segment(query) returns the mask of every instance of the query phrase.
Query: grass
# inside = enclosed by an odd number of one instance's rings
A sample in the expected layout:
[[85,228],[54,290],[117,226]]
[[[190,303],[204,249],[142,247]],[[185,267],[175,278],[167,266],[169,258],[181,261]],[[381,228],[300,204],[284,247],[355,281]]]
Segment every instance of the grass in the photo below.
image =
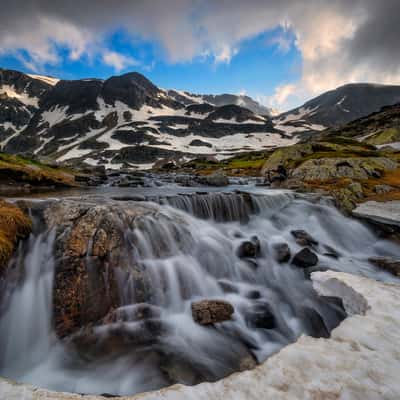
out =
[[74,172],[68,169],[48,166],[37,161],[19,156],[0,152],[0,181],[10,182],[15,181],[19,183],[25,183],[36,185],[75,186],[74,179]]
[[0,199],[0,275],[4,270],[12,254],[19,239],[26,237],[30,233],[32,224],[30,218],[18,207],[4,201]]

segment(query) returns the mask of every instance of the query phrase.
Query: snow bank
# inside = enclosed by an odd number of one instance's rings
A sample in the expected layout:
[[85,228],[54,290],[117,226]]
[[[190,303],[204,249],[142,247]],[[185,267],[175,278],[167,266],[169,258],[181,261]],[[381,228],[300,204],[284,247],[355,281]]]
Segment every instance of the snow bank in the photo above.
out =
[[[260,399],[288,400],[311,399],[309,400],[328,399],[399,400],[400,382],[398,375],[400,368],[400,353],[398,349],[400,338],[400,285],[383,283],[350,274],[329,271],[312,273],[312,277],[315,289],[323,295],[331,295],[340,296],[350,317],[344,320],[340,326],[333,330],[330,339],[319,339],[303,336],[295,343],[286,347],[253,370],[234,374],[216,383],[204,383],[191,387],[177,385],[156,391],[119,399],[148,400],[228,399],[235,400]],[[81,399],[89,400],[102,399],[101,396],[82,396],[73,394],[57,393],[11,382],[3,379],[0,383],[0,398],[11,400],[40,400]]]

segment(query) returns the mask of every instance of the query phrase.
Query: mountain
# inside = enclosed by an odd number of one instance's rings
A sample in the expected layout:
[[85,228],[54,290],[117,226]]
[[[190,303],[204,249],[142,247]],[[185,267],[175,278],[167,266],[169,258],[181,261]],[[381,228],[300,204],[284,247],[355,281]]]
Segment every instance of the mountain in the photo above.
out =
[[300,128],[309,127],[313,130],[319,130],[324,127],[332,127],[341,125],[370,114],[379,110],[386,105],[391,105],[400,102],[400,86],[381,85],[361,83],[359,84],[348,84],[327,92],[307,102],[301,106],[278,116],[274,121],[276,126],[278,124],[283,131],[287,125],[289,130],[294,126]]
[[[365,113],[372,108],[392,102],[400,91],[399,87],[364,85],[349,85],[327,93],[288,113],[272,118],[266,109],[247,96],[225,95],[197,95],[174,90],[162,90],[141,74],[133,72],[103,80],[99,79],[61,80],[50,77],[24,74],[20,72],[0,69],[0,146],[5,152],[33,156],[43,161],[70,164],[104,165],[109,168],[119,168],[125,165],[146,168],[166,162],[206,157],[226,158],[237,153],[265,150],[295,143],[308,134],[313,134],[333,125],[341,111],[347,117]],[[360,101],[360,89],[364,96]]]
[[321,134],[322,137],[337,137],[335,136],[350,137],[359,141],[374,145],[378,147],[390,146],[395,148],[400,149],[400,103],[393,105],[384,107],[379,111],[346,124],[340,127],[328,129]]
[[4,151],[16,154],[33,155],[41,160],[65,163],[82,163],[116,168],[126,165],[148,167],[161,160],[186,160],[202,156],[226,157],[238,152],[267,149],[297,141],[284,133],[274,129],[271,119],[266,115],[261,115],[236,104],[214,105],[197,97],[197,101],[189,101],[189,97],[171,95],[171,91],[162,90],[142,75],[134,72],[105,79],[59,80],[49,77],[25,74],[15,71],[1,70],[0,105],[1,146]]
[[168,90],[168,95],[181,102],[186,105],[189,105],[195,103],[208,103],[218,107],[228,105],[237,105],[248,109],[256,114],[271,116],[273,111],[270,109],[262,105],[250,97],[245,95],[223,94],[216,95],[204,94],[195,94],[184,91]]

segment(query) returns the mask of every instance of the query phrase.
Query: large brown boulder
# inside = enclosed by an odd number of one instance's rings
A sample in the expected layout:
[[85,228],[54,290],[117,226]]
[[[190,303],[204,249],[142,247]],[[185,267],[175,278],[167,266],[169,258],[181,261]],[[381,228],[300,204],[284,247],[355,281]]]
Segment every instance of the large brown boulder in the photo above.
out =
[[234,311],[233,306],[229,303],[225,301],[219,300],[205,300],[201,301],[192,303],[191,308],[194,321],[202,325],[210,325],[216,323],[225,321],[230,320]]
[[134,244],[126,238],[126,234],[136,226],[140,218],[156,214],[158,207],[149,205],[145,206],[135,202],[110,202],[104,203],[85,201],[62,200],[54,203],[46,209],[45,217],[48,227],[56,229],[56,243],[55,247],[56,263],[53,298],[53,318],[56,332],[59,337],[64,337],[71,334],[85,326],[100,320],[111,310],[119,306],[120,300],[116,277],[117,270],[124,274],[126,279],[135,278],[135,301],[145,301],[145,279],[140,265],[136,264],[132,257]]

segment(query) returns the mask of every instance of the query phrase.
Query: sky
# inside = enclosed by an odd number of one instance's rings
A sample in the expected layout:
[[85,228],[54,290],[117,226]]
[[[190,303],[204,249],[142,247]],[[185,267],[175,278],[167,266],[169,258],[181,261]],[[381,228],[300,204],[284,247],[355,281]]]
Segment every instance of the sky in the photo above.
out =
[[265,105],[283,111],[299,105],[306,100],[328,90],[349,82],[365,82],[400,84],[400,26],[398,19],[400,8],[400,0],[268,0],[72,0],[13,0],[0,15],[0,67],[53,76],[64,79],[75,79],[91,77],[103,78],[132,71],[141,72],[160,87],[180,89],[196,93],[230,93],[250,95]]

